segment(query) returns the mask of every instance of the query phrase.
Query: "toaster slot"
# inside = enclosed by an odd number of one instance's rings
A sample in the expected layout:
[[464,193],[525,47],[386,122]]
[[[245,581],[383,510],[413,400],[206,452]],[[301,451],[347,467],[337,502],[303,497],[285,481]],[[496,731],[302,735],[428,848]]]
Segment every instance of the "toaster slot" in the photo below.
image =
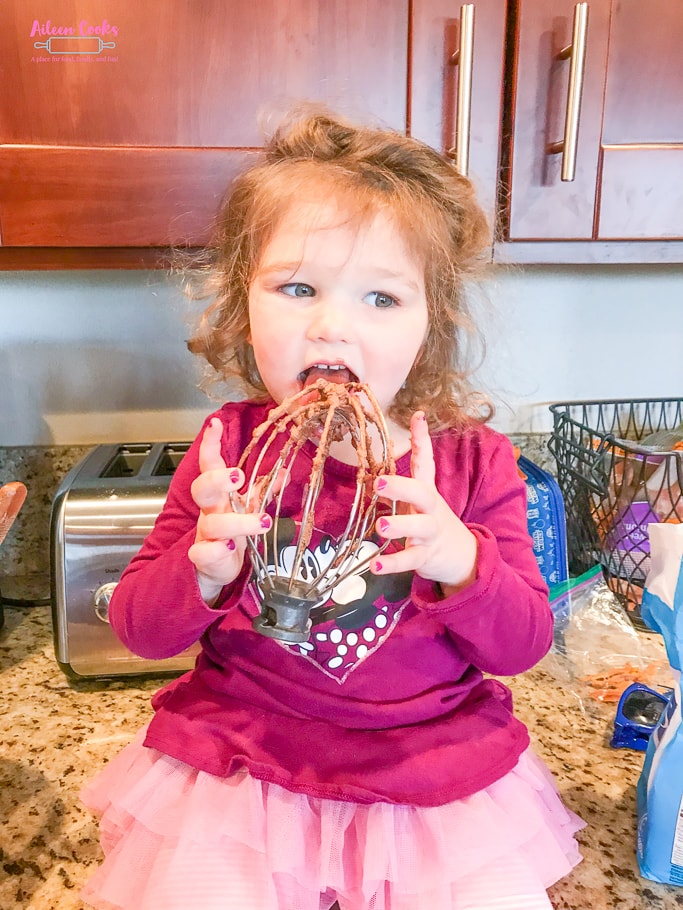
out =
[[99,477],[104,478],[128,478],[137,476],[143,464],[151,449],[151,445],[146,444],[132,445],[119,446],[114,456],[107,464]]
[[172,476],[179,464],[182,458],[189,448],[189,443],[185,444],[169,444],[164,446],[162,452],[152,470],[152,476]]

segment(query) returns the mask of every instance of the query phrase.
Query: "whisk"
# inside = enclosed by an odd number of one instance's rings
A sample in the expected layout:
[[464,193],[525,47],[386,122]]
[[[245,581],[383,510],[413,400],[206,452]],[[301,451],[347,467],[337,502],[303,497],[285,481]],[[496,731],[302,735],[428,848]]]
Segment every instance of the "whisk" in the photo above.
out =
[[[373,481],[382,474],[395,473],[395,463],[386,424],[379,405],[368,387],[358,382],[338,384],[319,379],[271,410],[266,420],[257,427],[239,462],[247,477],[245,490],[240,494],[232,494],[232,504],[237,512],[261,512],[268,509],[273,518],[273,529],[267,536],[247,537],[247,543],[260,599],[260,612],[252,626],[263,635],[291,643],[307,641],[312,624],[311,610],[326,601],[332,591],[352,574],[358,574],[389,542],[373,548],[365,543],[373,533],[378,503]],[[324,480],[324,468],[331,444],[348,434],[357,457],[355,487],[345,520],[345,527],[333,551],[327,555],[324,566],[313,566],[307,555],[316,521],[316,505]],[[298,524],[286,566],[281,565],[278,556],[279,529],[284,531],[284,522],[288,522],[287,531]],[[310,455],[303,461],[302,449],[309,440],[317,445],[299,500],[294,477],[299,477],[302,464],[310,464]],[[288,518],[291,513],[298,517],[295,523]]]

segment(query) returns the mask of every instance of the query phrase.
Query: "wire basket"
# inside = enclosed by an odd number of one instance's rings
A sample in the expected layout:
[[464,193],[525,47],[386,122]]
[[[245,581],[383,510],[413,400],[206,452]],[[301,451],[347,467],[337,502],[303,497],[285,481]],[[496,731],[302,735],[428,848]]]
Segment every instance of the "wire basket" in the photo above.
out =
[[570,575],[577,576],[599,563],[609,586],[627,609],[635,626],[645,628],[640,615],[640,605],[650,560],[648,524],[662,521],[683,522],[683,450],[677,447],[683,437],[683,399],[662,399],[579,401],[552,404],[553,430],[549,447],[556,460],[558,479],[565,501]]

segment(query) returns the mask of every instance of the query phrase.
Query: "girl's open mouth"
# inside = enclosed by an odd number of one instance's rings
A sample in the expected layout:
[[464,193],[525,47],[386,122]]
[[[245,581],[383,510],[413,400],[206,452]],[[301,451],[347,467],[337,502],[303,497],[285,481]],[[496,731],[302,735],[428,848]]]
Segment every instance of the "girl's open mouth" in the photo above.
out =
[[328,382],[338,384],[342,384],[350,382],[359,382],[358,377],[347,367],[343,364],[327,364],[319,363],[313,365],[300,373],[298,379],[304,388],[315,383],[318,379],[322,379]]

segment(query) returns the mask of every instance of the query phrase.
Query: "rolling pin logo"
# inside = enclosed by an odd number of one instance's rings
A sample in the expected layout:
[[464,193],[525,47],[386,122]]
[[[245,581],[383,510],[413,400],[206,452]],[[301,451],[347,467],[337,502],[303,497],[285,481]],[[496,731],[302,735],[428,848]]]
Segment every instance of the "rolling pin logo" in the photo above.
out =
[[102,39],[106,37],[118,37],[118,27],[109,23],[106,19],[100,24],[94,25],[83,19],[75,26],[54,26],[49,19],[42,23],[36,19],[32,25],[30,37],[34,38],[39,35],[47,40],[34,42],[34,48],[44,50],[53,55],[82,55],[97,56],[104,50],[116,48],[116,42]]

